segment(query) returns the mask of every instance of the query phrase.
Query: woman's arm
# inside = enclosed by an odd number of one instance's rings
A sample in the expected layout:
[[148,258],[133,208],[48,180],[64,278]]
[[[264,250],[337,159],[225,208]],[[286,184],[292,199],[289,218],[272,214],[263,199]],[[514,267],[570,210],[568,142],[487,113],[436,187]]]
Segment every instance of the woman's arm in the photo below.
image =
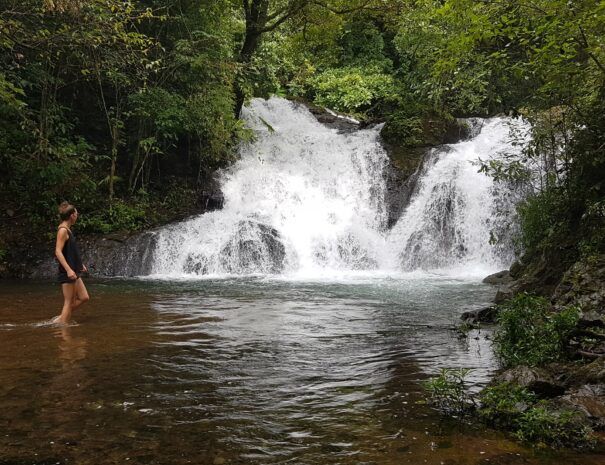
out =
[[60,264],[65,269],[67,273],[67,277],[71,280],[77,279],[77,275],[71,268],[68,264],[62,252],[65,243],[68,239],[68,234],[65,228],[60,228],[57,233],[57,236],[55,250],[55,255]]

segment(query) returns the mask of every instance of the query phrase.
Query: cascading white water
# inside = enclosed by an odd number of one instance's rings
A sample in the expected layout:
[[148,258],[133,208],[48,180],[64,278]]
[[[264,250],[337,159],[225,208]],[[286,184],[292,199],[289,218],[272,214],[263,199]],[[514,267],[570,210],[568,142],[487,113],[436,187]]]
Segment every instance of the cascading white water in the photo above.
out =
[[479,134],[470,140],[436,149],[425,161],[409,205],[393,229],[387,231],[387,218],[385,174],[388,158],[379,141],[380,126],[344,134],[320,124],[305,107],[279,98],[272,98],[266,101],[257,99],[243,112],[247,123],[256,132],[256,141],[242,147],[240,160],[221,175],[220,181],[225,200],[223,209],[166,227],[157,232],[151,274],[174,276],[184,275],[273,274],[286,273],[314,276],[336,271],[375,270],[390,272],[415,269],[436,269],[461,265],[495,269],[511,262],[511,247],[504,242],[497,247],[490,245],[490,233],[502,231],[507,221],[507,210],[512,210],[511,191],[495,184],[472,164],[478,157],[486,158],[503,150],[509,151],[519,150],[507,142],[507,123],[501,119],[488,120]]
[[221,185],[224,196],[224,208],[166,228],[159,232],[152,274],[240,274],[303,271],[311,274],[326,269],[375,269],[382,260],[386,216],[383,173],[388,157],[379,143],[377,128],[342,134],[319,123],[306,108],[283,99],[272,98],[266,101],[257,99],[243,112],[247,122],[256,132],[256,141],[241,148],[241,159],[222,175]]
[[499,118],[492,118],[485,121],[477,134],[469,140],[433,149],[424,162],[411,201],[389,235],[389,241],[398,252],[398,260],[404,270],[421,269],[437,269],[463,267],[490,270],[508,266],[513,258],[514,206],[523,195],[503,183],[495,183],[493,179],[478,171],[477,159],[499,158],[504,154],[510,157],[519,154],[523,144],[518,140],[512,143],[510,139],[511,125],[518,132],[528,134],[524,121]]

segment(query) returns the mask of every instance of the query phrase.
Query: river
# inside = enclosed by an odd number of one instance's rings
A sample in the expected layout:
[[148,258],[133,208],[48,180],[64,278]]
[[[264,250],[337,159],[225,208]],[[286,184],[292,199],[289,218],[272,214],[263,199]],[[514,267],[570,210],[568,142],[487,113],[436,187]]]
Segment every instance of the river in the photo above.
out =
[[421,382],[443,367],[472,367],[470,385],[475,391],[488,380],[495,367],[486,332],[472,332],[464,338],[451,329],[463,309],[489,301],[494,290],[473,280],[459,280],[436,275],[412,274],[406,277],[359,277],[337,281],[301,281],[260,277],[196,280],[101,280],[88,283],[92,299],[76,316],[77,325],[61,329],[45,324],[62,305],[58,287],[45,283],[0,283],[0,432],[0,463],[5,464],[219,464],[223,463],[260,464],[555,464],[564,460],[569,464],[597,465],[604,456],[536,451],[523,447],[494,431],[443,417],[426,404]]

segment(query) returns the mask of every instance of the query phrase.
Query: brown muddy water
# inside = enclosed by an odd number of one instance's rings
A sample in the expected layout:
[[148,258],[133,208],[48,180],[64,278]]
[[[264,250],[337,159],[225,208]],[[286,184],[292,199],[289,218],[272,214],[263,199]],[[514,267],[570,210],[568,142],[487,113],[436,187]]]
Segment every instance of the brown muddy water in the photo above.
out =
[[450,328],[464,309],[488,302],[494,290],[481,284],[436,277],[404,279],[360,279],[347,282],[295,282],[258,278],[171,282],[124,280],[92,281],[87,284],[93,300],[74,316],[79,325],[60,329],[44,323],[57,313],[61,303],[59,287],[48,283],[0,282],[0,464],[406,464],[454,465],[473,464],[546,464],[593,465],[605,463],[605,454],[544,451],[521,446],[500,433],[440,416],[424,403],[420,382],[444,367],[472,367],[473,390],[486,383],[496,366],[484,331],[461,340]]

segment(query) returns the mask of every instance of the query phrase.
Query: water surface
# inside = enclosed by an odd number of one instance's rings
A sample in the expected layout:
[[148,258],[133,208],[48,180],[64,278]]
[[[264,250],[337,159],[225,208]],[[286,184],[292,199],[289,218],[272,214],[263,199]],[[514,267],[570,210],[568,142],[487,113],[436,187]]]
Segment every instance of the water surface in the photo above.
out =
[[482,284],[443,277],[411,275],[407,278],[365,277],[324,282],[260,278],[213,279],[197,281],[115,280],[89,282],[92,301],[74,317],[79,325],[62,329],[42,324],[56,314],[62,302],[58,287],[46,283],[0,282],[0,464],[103,464],[107,463],[184,464],[285,464],[555,464],[564,459],[568,464],[603,464],[604,455],[546,454],[521,447],[499,433],[446,420],[423,403],[421,381],[446,366],[472,367],[474,390],[486,382],[496,367],[485,331],[461,339],[451,328],[463,310],[488,303],[494,290]]

